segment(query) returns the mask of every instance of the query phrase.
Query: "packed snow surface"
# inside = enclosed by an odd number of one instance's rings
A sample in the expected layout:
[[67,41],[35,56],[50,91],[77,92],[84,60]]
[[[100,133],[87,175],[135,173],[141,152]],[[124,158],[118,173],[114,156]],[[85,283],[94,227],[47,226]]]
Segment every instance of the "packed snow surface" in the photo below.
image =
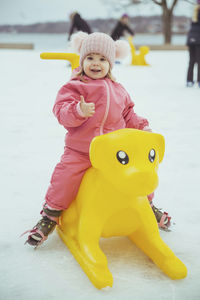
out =
[[34,226],[40,217],[40,211],[52,172],[63,151],[65,130],[58,123],[52,112],[52,107],[58,90],[70,77],[71,69],[65,61],[41,61],[38,51],[18,50],[1,50],[0,60],[1,70],[0,106],[1,116],[0,120],[1,136],[0,158],[1,172],[1,218],[0,241],[0,299],[13,300],[13,299],[26,300],[76,299],[81,300],[97,299],[174,300],[200,300],[200,294],[200,220],[199,216],[200,210],[199,183],[200,175],[200,87],[186,88],[185,81],[189,54],[185,51],[179,52],[152,51],[147,55],[148,67],[136,67],[128,65],[128,60],[114,67],[114,75],[126,88],[134,101],[136,114],[147,117],[153,131],[160,133],[165,137],[166,149],[164,159],[159,169],[159,185],[156,192],[155,205],[169,212],[172,217],[172,232],[160,232],[163,239],[186,265],[188,269],[188,277],[182,280],[174,281],[165,276],[150,260],[126,238],[101,239],[101,246],[108,258],[109,267],[114,277],[114,287],[98,291],[91,283],[71,254],[55,232],[49,237],[48,241],[36,250],[24,244],[26,237],[19,238],[20,234]]

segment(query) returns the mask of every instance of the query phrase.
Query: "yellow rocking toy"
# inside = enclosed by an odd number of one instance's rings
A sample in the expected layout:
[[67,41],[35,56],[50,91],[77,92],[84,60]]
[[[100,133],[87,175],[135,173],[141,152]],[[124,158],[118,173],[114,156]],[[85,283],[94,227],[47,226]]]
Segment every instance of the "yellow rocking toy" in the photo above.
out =
[[131,65],[145,66],[149,66],[150,65],[146,62],[145,57],[145,55],[149,53],[149,47],[145,46],[141,46],[139,49],[139,53],[137,55],[135,47],[133,43],[133,38],[130,36],[128,39],[129,44],[131,49],[131,57],[132,55]]
[[172,279],[180,279],[185,277],[187,273],[186,267],[175,255],[160,237],[157,222],[146,195],[154,191],[158,184],[158,179],[157,172],[159,163],[162,161],[164,154],[164,139],[162,135],[128,128],[116,131],[103,135],[94,138],[90,147],[90,158],[92,167],[86,171],[76,198],[68,209],[64,211],[60,219],[60,225],[56,228],[60,236],[91,281],[98,289],[113,285],[113,276],[108,268],[108,264],[106,256],[100,248],[99,243],[100,237],[124,236],[128,236],[133,243],[138,247],[168,276]]

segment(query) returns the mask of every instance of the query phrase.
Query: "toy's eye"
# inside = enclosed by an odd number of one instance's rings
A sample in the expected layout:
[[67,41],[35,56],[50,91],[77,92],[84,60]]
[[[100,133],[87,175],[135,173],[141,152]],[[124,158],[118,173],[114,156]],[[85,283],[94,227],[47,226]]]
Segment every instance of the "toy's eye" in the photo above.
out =
[[128,163],[129,161],[129,157],[128,156],[124,151],[120,150],[121,151],[118,151],[116,155],[119,162],[124,165]]
[[148,157],[150,162],[153,163],[155,159],[156,153],[154,149],[151,149],[149,152],[149,153]]

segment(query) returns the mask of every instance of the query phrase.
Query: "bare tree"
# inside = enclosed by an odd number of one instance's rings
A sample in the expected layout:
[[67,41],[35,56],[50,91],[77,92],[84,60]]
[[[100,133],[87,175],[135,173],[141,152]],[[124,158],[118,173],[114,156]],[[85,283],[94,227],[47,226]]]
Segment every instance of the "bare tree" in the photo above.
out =
[[[177,4],[179,0],[167,1],[169,0],[152,0],[154,3],[162,7],[162,18],[164,39],[165,43],[171,44],[172,30],[173,12],[175,7]],[[193,0],[183,0],[186,2],[193,5],[195,4],[195,1]],[[135,0],[132,0],[133,4]],[[168,3],[171,2],[171,5]]]
[[152,2],[155,4],[160,6],[162,11],[162,25],[164,37],[164,40],[165,44],[169,44],[171,43],[172,33],[172,29],[173,13],[174,9],[177,4],[179,0],[137,0],[130,0],[131,5]]
[[161,6],[162,10],[162,20],[163,28],[164,40],[166,44],[170,44],[171,43],[172,33],[172,27],[173,11],[178,1],[179,0],[173,0],[170,6],[167,0],[152,0],[154,3],[160,6]]
[[[162,13],[162,25],[164,38],[164,42],[165,44],[169,44],[171,43],[172,35],[172,30],[173,14],[175,6],[182,1],[176,0],[102,0],[103,2],[111,5],[112,9],[113,9],[117,11],[123,8],[132,6],[133,5],[145,4],[149,4],[151,3],[160,6]],[[196,0],[181,0],[192,5],[196,4]]]
[[[131,0],[132,4],[137,4],[146,2],[146,3],[150,1],[161,7],[162,11],[162,25],[163,29],[164,39],[165,44],[171,44],[172,35],[172,31],[173,13],[174,9],[178,2],[182,2],[178,0]],[[194,5],[196,1],[194,0],[181,0],[188,3]]]

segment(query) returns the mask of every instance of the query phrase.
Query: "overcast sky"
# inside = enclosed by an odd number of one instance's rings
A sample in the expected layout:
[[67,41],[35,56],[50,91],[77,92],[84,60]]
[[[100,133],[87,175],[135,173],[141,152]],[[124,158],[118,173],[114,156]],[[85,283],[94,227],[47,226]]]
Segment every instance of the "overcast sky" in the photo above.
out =
[[[73,11],[77,11],[86,19],[100,18],[115,17],[120,17],[122,11],[117,12],[113,10],[111,6],[103,4],[110,1],[108,0],[50,0],[0,0],[0,24],[30,24],[38,22],[55,21],[64,21],[68,20],[69,14]],[[160,7],[154,4],[150,10],[148,5],[143,6],[145,7],[138,6],[134,6],[134,9],[130,10],[124,9],[126,10],[122,12],[130,13],[128,14],[133,15],[160,14]],[[191,16],[192,9],[191,5],[186,4],[184,0],[179,0],[179,5],[177,6],[176,13]]]

